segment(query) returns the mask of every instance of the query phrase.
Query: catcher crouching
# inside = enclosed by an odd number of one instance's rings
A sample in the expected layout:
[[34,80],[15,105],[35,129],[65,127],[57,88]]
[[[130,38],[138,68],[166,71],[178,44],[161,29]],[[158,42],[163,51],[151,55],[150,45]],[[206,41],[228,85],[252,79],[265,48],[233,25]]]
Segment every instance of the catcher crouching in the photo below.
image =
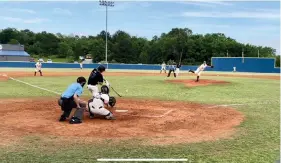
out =
[[93,99],[90,99],[88,102],[88,110],[90,114],[90,118],[93,119],[94,117],[94,115],[98,115],[103,116],[108,120],[114,120],[116,119],[112,113],[113,112],[111,112],[105,108],[105,105],[113,107],[116,103],[116,99],[114,97],[110,97],[109,94],[109,90],[108,86],[104,85],[101,87],[101,91],[95,94]]

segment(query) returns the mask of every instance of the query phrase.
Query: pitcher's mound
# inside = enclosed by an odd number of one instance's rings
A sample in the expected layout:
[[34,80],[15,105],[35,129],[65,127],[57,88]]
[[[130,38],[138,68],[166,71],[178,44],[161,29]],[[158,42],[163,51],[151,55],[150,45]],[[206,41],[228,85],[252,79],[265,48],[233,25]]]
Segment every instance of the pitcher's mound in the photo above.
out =
[[[85,115],[83,123],[71,125],[67,122],[57,122],[62,112],[55,99],[9,99],[3,100],[0,104],[0,116],[5,120],[0,123],[0,139],[4,142],[13,142],[14,139],[32,135],[55,136],[59,139],[64,139],[71,138],[71,142],[75,139],[80,140],[93,141],[109,139],[115,140],[126,139],[141,139],[143,143],[154,144],[165,144],[184,143],[206,141],[216,140],[220,138],[228,138],[232,136],[235,131],[235,127],[239,125],[243,120],[244,116],[236,110],[229,108],[223,108],[192,103],[170,101],[125,99],[121,98],[117,100],[116,108],[109,109],[114,113],[117,119],[113,121],[106,120],[101,118],[89,119],[87,111]],[[116,112],[115,109],[122,110],[129,110],[126,112]]]
[[189,87],[202,86],[213,85],[228,84],[231,82],[221,81],[215,80],[201,79],[200,78],[199,82],[196,82],[194,78],[194,80],[187,79],[189,80],[166,80],[167,82],[174,83],[179,83],[184,84]]

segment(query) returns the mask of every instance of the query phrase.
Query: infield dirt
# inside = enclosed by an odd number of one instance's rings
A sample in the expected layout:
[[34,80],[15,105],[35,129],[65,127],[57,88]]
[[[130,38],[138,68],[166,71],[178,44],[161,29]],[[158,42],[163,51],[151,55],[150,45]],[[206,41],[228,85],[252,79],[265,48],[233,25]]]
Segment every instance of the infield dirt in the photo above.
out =
[[[61,112],[60,108],[57,104],[57,98],[50,98],[46,99],[41,97],[32,99],[0,99],[0,116],[5,120],[0,125],[0,132],[1,144],[7,144],[28,135],[56,136],[63,139],[67,138],[91,141],[110,139],[111,140],[119,140],[140,139],[145,144],[157,144],[162,145],[166,144],[189,143],[205,141],[213,141],[222,138],[230,138],[235,135],[236,127],[244,120],[244,116],[236,110],[228,107],[219,107],[194,103],[181,102],[175,101],[162,101],[158,100],[118,98],[116,107],[110,109],[116,116],[117,120],[113,121],[109,121],[101,118],[89,119],[87,111],[82,124],[72,125],[67,122],[58,122]],[[164,76],[165,74],[125,72],[105,72],[106,76],[153,76],[158,75]],[[44,72],[44,76],[89,76],[88,72]],[[32,77],[34,73],[20,72],[0,72],[0,74],[6,74],[12,77]],[[188,80],[190,87],[190,83],[200,84],[221,84],[222,82],[218,81],[202,80],[197,83],[192,80]],[[185,83],[187,80],[172,80],[168,82],[176,82]],[[128,112],[116,112],[115,109],[124,110],[128,110]],[[0,76],[0,80],[7,80],[7,77]],[[261,78],[269,78],[266,76],[254,76]],[[276,80],[278,76],[274,77],[270,77]],[[252,76],[243,76],[244,77],[254,77]]]
[[[1,100],[0,105],[0,116],[5,120],[0,125],[1,142],[5,144],[13,141],[25,136],[30,135],[57,136],[61,138],[85,139],[86,140],[110,139],[115,140],[141,139],[144,144],[164,144],[187,143],[205,141],[212,141],[221,138],[230,138],[235,132],[235,128],[243,121],[244,117],[241,113],[232,108],[210,107],[206,105],[191,103],[168,101],[142,100],[118,98],[116,107],[110,109],[115,115],[117,120],[113,121],[109,121],[99,117],[92,119],[88,119],[88,112],[85,112],[83,123],[75,125],[68,124],[68,121],[64,122],[58,122],[61,112],[60,108],[57,104],[57,98],[49,99],[37,98],[35,99],[9,99]],[[123,113],[115,112],[115,109],[128,110],[128,112]]]

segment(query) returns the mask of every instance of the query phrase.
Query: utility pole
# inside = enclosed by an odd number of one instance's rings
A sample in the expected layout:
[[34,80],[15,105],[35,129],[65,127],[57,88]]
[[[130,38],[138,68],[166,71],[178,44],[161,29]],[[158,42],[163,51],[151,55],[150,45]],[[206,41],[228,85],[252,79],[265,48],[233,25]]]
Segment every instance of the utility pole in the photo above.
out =
[[108,34],[107,29],[107,24],[108,20],[107,22],[108,16],[108,7],[114,7],[114,3],[113,1],[109,1],[101,0],[99,1],[101,6],[105,6],[106,8],[106,38],[105,53],[105,59],[107,66],[108,69],[108,64],[107,57],[108,49],[107,36],[107,32]]

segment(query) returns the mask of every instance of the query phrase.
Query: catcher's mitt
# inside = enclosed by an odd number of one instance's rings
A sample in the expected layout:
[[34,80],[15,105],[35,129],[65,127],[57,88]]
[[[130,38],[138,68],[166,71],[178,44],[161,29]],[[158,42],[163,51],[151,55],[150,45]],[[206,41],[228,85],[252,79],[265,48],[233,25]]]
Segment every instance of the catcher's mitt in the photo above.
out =
[[111,97],[113,96],[109,97],[109,101],[108,104],[112,107],[114,107],[116,103],[116,101],[115,97]]

